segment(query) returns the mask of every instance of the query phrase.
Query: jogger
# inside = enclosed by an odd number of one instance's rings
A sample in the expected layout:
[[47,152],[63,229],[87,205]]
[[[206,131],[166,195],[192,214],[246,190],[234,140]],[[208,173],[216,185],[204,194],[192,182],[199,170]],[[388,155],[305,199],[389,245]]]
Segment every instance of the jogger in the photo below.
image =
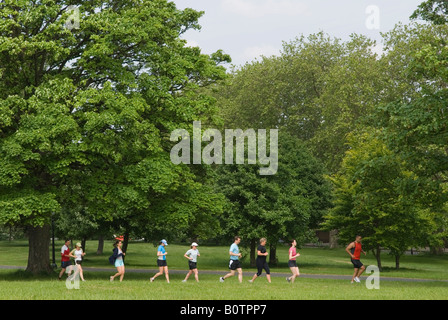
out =
[[186,276],[184,280],[181,282],[186,282],[192,273],[194,273],[196,281],[199,282],[197,264],[197,259],[200,255],[200,254],[197,248],[198,246],[197,242],[193,242],[190,249],[184,255],[185,258],[189,259],[189,271]]
[[300,274],[299,269],[297,265],[296,258],[300,256],[300,254],[296,252],[296,249],[297,243],[295,239],[291,241],[291,246],[289,250],[289,257],[288,266],[289,266],[292,273],[292,276],[286,278],[287,281],[290,282],[294,283],[296,277],[300,276]]
[[265,270],[267,279],[269,283],[271,283],[270,272],[269,266],[266,260],[266,258],[268,254],[265,246],[267,241],[265,237],[260,239],[260,244],[257,249],[257,259],[256,257],[257,272],[249,282],[254,282],[256,278],[260,276],[262,273],[263,268]]
[[361,242],[362,238],[360,235],[356,235],[355,241],[351,242],[346,248],[346,252],[350,255],[352,264],[353,264],[354,268],[354,272],[351,281],[351,283],[356,282],[360,282],[359,278],[365,270],[365,267],[360,260],[361,251],[366,256],[366,252],[362,250],[362,246]]
[[159,272],[155,274],[151,279],[150,277],[150,282],[153,282],[155,278],[156,278],[164,273],[166,278],[167,283],[170,283],[169,278],[168,268],[166,258],[167,253],[164,247],[168,245],[168,244],[166,240],[164,239],[160,241],[157,253],[158,260],[157,258],[157,264],[159,268]]
[[242,255],[239,251],[238,243],[239,244],[241,240],[241,238],[237,236],[234,238],[234,242],[231,246],[229,250],[230,259],[229,264],[229,268],[231,271],[223,277],[220,277],[220,282],[224,282],[224,280],[235,275],[235,271],[239,272],[238,273],[238,278],[240,283],[242,282],[242,278],[243,278],[241,262],[240,263],[239,259]]

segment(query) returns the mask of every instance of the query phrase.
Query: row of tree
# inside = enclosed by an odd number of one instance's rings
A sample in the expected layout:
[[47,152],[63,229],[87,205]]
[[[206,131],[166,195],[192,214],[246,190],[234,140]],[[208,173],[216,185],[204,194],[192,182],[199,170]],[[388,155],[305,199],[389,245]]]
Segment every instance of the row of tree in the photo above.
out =
[[[209,91],[216,96],[221,115],[229,127],[282,128],[287,135],[301,141],[294,149],[299,163],[300,149],[304,148],[322,164],[332,187],[331,198],[325,193],[321,199],[331,200],[322,207],[329,209],[325,214],[313,207],[316,219],[308,220],[288,235],[303,235],[307,227],[338,231],[339,242],[346,244],[357,234],[363,234],[365,248],[373,251],[381,270],[381,250],[385,248],[395,257],[398,269],[400,256],[409,248],[430,246],[434,253],[441,252],[447,240],[447,184],[446,175],[448,152],[446,145],[448,129],[447,111],[448,99],[448,5],[446,1],[425,1],[411,17],[425,19],[424,23],[399,24],[392,30],[383,35],[384,54],[374,53],[377,43],[361,35],[353,34],[350,40],[345,42],[331,37],[322,32],[307,37],[302,36],[284,45],[280,56],[263,57],[240,68],[234,68],[228,81]],[[307,183],[308,176],[298,172],[299,176],[289,175],[297,182]],[[238,209],[233,213],[239,215],[241,199],[231,199]],[[306,216],[305,210],[299,209],[299,215]],[[245,231],[254,240],[255,234]]]
[[[174,3],[164,0],[23,1],[2,1],[0,8],[0,225],[25,227],[29,238],[28,272],[51,272],[48,252],[52,219],[61,237],[87,239],[92,237],[107,238],[114,231],[126,237],[153,239],[172,237],[198,239],[228,239],[237,234],[243,237],[254,261],[256,242],[262,236],[267,237],[271,246],[270,262],[276,263],[275,248],[279,240],[296,238],[300,244],[309,239],[317,228],[338,229],[341,242],[347,242],[356,233],[363,233],[367,249],[373,249],[381,267],[380,248],[387,248],[398,258],[408,246],[441,247],[446,233],[446,122],[447,81],[447,8],[443,2],[427,1],[414,13],[431,23],[400,25],[384,35],[385,54],[379,57],[372,49],[377,43],[361,35],[354,35],[346,42],[332,38],[322,32],[285,43],[280,56],[264,57],[240,67],[227,70],[221,65],[231,59],[221,51],[206,56],[199,48],[187,46],[181,35],[190,29],[199,29],[198,19],[204,14],[191,9],[178,10]],[[193,130],[193,121],[201,121],[204,128],[279,129],[278,172],[271,176],[259,176],[260,161],[254,165],[174,165],[169,154],[174,144],[169,135],[176,129]],[[71,16],[70,5],[79,9],[79,28],[66,29],[66,22]]]

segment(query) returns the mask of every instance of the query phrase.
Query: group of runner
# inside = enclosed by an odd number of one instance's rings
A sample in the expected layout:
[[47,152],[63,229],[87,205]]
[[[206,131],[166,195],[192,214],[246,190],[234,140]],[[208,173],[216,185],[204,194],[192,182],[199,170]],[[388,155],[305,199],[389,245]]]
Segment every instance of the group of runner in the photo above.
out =
[[[69,248],[70,240],[66,240],[61,250],[61,265],[62,269],[59,275],[59,280],[71,263],[70,258],[73,258],[77,267],[75,271],[79,273],[82,281],[85,281],[82,269],[82,260],[85,254],[80,243],[77,243],[75,247],[71,252]],[[238,246],[241,241],[240,237],[236,236],[229,250],[230,259],[229,264],[230,272],[218,279],[222,282],[238,273],[238,279],[241,284],[243,280],[242,264],[240,260],[242,256]],[[360,260],[361,253],[367,254],[362,249],[361,236],[357,235],[355,240],[348,245],[345,250],[350,255],[354,270],[351,282],[360,282],[359,278],[365,269]],[[264,268],[267,280],[271,284],[270,270],[267,261],[266,238],[261,238],[258,245],[256,262],[257,272],[249,282],[252,283],[261,275]],[[111,283],[117,277],[122,281],[125,273],[124,258],[125,254],[122,250],[122,240],[116,240],[114,244],[113,255],[109,257],[109,261],[117,268],[117,273],[110,277]],[[164,274],[167,282],[170,283],[166,256],[168,255],[165,248],[168,244],[164,238],[159,243],[157,250],[157,264],[159,271],[150,280],[151,283],[158,277]],[[188,266],[189,270],[185,278],[182,282],[186,282],[193,273],[196,281],[199,282],[197,260],[200,255],[197,242],[193,242],[184,256],[188,261]],[[294,238],[290,243],[290,247],[288,253],[288,267],[290,268],[292,275],[285,278],[287,282],[294,283],[296,277],[300,276],[300,272],[295,259],[301,255],[296,250],[297,242]]]

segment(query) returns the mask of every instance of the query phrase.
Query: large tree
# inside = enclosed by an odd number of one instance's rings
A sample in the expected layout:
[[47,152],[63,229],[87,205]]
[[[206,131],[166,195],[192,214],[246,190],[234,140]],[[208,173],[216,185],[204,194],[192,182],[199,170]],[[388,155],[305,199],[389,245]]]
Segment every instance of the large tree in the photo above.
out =
[[221,108],[220,113],[227,127],[258,128],[280,127],[305,142],[314,155],[321,160],[329,171],[336,172],[347,149],[345,142],[347,134],[357,129],[363,116],[371,113],[377,103],[383,98],[384,86],[387,78],[384,69],[373,49],[377,43],[361,35],[352,35],[351,39],[345,42],[321,32],[306,37],[302,36],[284,44],[280,56],[263,57],[232,71],[231,76],[226,83],[216,89],[214,93]]
[[377,260],[378,267],[382,270],[381,257],[382,248],[388,248],[396,259],[396,268],[399,268],[399,257],[410,247],[423,245],[427,242],[436,226],[432,217],[433,213],[415,199],[420,191],[419,185],[421,182],[416,174],[408,169],[407,165],[400,156],[389,150],[384,142],[379,139],[377,133],[371,129],[367,132],[350,137],[350,150],[346,154],[340,172],[331,178],[334,185],[334,207],[327,216],[324,224],[329,230],[337,229],[340,242],[347,244],[354,239],[355,234],[362,234],[364,247],[373,252]]
[[134,214],[150,213],[157,216],[161,201],[168,199],[179,190],[201,190],[196,174],[187,166],[174,166],[169,159],[169,133],[174,129],[186,126],[194,120],[207,119],[213,107],[213,99],[197,92],[198,88],[215,82],[225,76],[225,69],[218,65],[230,58],[219,51],[210,56],[202,54],[199,48],[186,46],[186,41],[179,38],[186,30],[199,28],[198,19],[203,13],[190,9],[178,10],[175,4],[166,0],[76,1],[51,0],[37,1],[20,0],[0,2],[0,223],[28,226],[30,249],[27,270],[34,272],[50,271],[48,254],[49,222],[51,214],[60,210],[61,206],[75,202],[87,208],[99,218],[108,220],[132,218]]
[[288,241],[295,237],[300,245],[310,238],[310,231],[317,227],[330,204],[330,192],[329,185],[324,178],[323,165],[310,154],[303,143],[299,139],[292,137],[285,131],[279,133],[278,162],[278,172],[274,175],[260,176],[259,171],[261,164],[244,164],[222,165],[218,170],[218,177],[217,182],[219,189],[226,197],[228,201],[222,217],[222,224],[225,234],[230,237],[236,235],[241,236],[246,246],[250,246],[251,263],[255,263],[256,244],[261,237],[267,237],[271,250],[269,259],[270,263],[277,263],[276,247],[279,239]]

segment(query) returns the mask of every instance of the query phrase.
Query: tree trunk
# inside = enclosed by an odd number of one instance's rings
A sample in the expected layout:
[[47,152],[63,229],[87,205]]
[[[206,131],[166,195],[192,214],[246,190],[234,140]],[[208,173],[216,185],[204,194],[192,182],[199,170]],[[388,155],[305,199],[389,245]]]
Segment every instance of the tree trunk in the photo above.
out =
[[379,270],[382,271],[381,258],[380,253],[381,255],[381,249],[378,245],[375,251],[375,249],[372,249],[372,251],[377,261],[377,265]]
[[[126,231],[124,235],[122,249],[122,250],[125,254],[127,251],[128,244],[129,240],[129,232]],[[123,256],[123,261],[125,258],[125,256]]]
[[82,238],[81,242],[81,246],[83,250],[83,252],[86,252],[86,240],[87,240],[86,238]]
[[276,266],[278,262],[278,260],[276,256],[276,245],[272,244],[270,244],[269,261],[269,265],[272,266]]
[[444,248],[441,246],[433,246],[435,247],[430,247],[430,253],[436,255],[440,255],[444,253]]
[[45,225],[42,227],[31,227],[28,229],[29,245],[28,263],[27,266],[26,271],[30,272],[34,274],[45,273],[49,274],[53,272],[50,263],[49,249],[50,241],[50,225]]
[[99,238],[98,242],[98,246],[96,254],[99,255],[103,254],[104,244],[104,239],[103,235],[100,235]]
[[338,248],[338,237],[337,239],[338,230],[331,230],[329,233],[329,246],[331,249]]
[[256,253],[256,241],[257,240],[254,239],[250,240],[250,265],[251,267],[255,267],[256,265],[255,259]]
[[396,254],[398,255],[395,255],[395,269],[398,270],[399,270],[400,265],[399,260],[400,262],[400,255]]

